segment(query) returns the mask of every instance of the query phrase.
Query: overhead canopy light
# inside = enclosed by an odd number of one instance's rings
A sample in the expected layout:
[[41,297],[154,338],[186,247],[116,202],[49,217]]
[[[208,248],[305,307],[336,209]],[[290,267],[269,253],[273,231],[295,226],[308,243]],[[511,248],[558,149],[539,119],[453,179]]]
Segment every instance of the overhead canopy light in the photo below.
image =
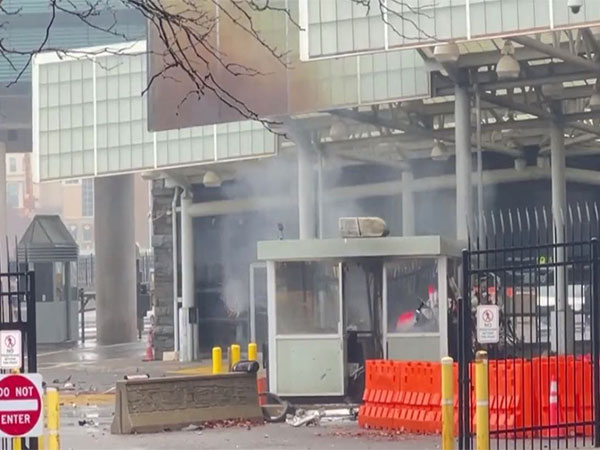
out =
[[449,153],[444,142],[440,141],[436,139],[433,146],[430,157],[434,161],[447,161],[449,158]]
[[210,170],[206,172],[205,173],[203,177],[203,183],[205,187],[220,187],[222,183],[222,179],[221,178],[216,172]]
[[460,56],[460,52],[459,48],[457,44],[453,42],[441,44],[435,46],[433,54],[435,59],[440,63],[456,63]]
[[501,57],[498,62],[496,68],[496,73],[499,79],[504,80],[511,79],[515,79],[519,77],[521,68],[519,63],[514,56],[515,50],[511,42],[506,40],[503,47],[501,50]]

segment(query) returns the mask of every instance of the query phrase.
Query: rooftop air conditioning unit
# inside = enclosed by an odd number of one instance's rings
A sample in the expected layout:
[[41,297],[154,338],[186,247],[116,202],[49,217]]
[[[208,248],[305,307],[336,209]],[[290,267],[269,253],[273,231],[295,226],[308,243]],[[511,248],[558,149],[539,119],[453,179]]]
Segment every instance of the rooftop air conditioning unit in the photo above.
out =
[[388,235],[389,231],[385,222],[383,219],[376,217],[341,217],[339,220],[338,225],[341,237],[344,238],[378,237],[383,237]]

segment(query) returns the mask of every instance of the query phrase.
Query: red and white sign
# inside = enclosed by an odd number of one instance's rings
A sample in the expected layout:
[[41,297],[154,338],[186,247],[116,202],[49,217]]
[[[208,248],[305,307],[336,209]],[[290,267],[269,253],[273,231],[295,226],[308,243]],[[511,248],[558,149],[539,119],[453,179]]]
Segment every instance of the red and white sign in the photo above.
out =
[[0,437],[35,437],[43,434],[42,376],[38,374],[12,374],[10,375],[0,375]]
[[498,343],[500,339],[499,314],[499,307],[496,305],[479,305],[477,308],[477,339],[480,344],[491,344]]
[[0,369],[21,369],[22,342],[22,335],[20,330],[2,330],[0,333]]

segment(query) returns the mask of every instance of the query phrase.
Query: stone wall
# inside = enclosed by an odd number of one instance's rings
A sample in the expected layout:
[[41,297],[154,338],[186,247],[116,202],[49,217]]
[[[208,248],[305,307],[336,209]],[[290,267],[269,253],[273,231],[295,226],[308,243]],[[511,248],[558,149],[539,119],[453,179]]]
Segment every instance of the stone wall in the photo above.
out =
[[174,192],[174,188],[166,188],[163,180],[154,180],[152,186],[153,206],[152,210],[153,226],[152,244],[154,257],[154,288],[153,303],[155,315],[154,332],[154,350],[156,359],[161,359],[164,351],[173,351],[174,347],[173,300],[173,257],[172,218],[171,209]]

